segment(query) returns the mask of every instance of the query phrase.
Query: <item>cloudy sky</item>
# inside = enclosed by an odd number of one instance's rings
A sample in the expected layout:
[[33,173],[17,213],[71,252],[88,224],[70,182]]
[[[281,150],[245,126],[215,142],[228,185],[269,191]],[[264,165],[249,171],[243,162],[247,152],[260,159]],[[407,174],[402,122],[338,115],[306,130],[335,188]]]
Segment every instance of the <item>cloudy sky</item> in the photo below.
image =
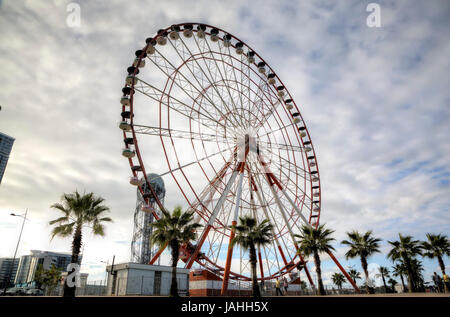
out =
[[[13,256],[22,220],[9,214],[29,212],[18,255],[26,254],[32,249],[70,252],[70,239],[50,239],[49,221],[59,215],[48,207],[59,200],[62,193],[78,190],[92,191],[106,199],[115,223],[107,225],[106,238],[93,238],[88,232],[85,236],[84,263],[83,270],[91,273],[90,280],[101,280],[104,275],[104,262],[115,256],[118,262],[129,260],[133,210],[135,205],[135,188],[128,184],[129,166],[120,154],[123,143],[121,131],[117,128],[120,110],[119,100],[126,71],[137,49],[142,48],[145,39],[161,28],[180,22],[201,22],[217,26],[241,38],[259,53],[276,71],[293,96],[308,126],[320,166],[323,204],[321,220],[335,231],[337,253],[344,266],[360,267],[358,260],[346,261],[343,256],[345,250],[339,243],[350,230],[371,230],[382,239],[383,254],[372,257],[369,262],[374,269],[378,265],[392,265],[384,257],[388,249],[386,240],[395,240],[399,232],[424,240],[426,232],[449,234],[450,230],[450,40],[450,1],[377,1],[381,9],[381,27],[368,28],[366,7],[370,1],[151,1],[73,1],[80,6],[81,26],[73,27],[67,22],[69,1],[19,0],[0,2],[0,130],[16,139],[0,189],[0,256]],[[178,200],[176,187],[167,186],[167,206],[172,207]],[[424,260],[427,278],[438,269],[436,261]],[[336,269],[324,255],[324,271],[327,278]],[[165,168],[161,162],[147,162],[155,170]]]

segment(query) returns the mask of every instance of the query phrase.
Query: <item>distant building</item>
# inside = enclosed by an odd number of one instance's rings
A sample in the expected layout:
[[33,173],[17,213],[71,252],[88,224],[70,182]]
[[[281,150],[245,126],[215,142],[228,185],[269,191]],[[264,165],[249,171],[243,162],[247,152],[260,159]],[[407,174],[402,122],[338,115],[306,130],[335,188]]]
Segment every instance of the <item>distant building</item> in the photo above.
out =
[[[53,264],[56,268],[60,268],[63,272],[67,272],[67,267],[71,262],[71,253],[65,253],[46,251],[35,250],[31,250],[31,254],[22,256],[19,261],[17,271],[15,277],[14,284],[19,287],[28,286],[34,286],[34,282],[35,273],[39,265],[42,265],[45,270],[50,269]],[[81,264],[82,256],[79,256],[78,260],[78,264]]]
[[[17,271],[19,260],[18,258],[14,259],[14,261],[13,262],[13,258],[0,258],[0,288],[4,288],[6,284],[11,285],[14,283],[15,276]],[[9,275],[9,283],[7,283],[8,277]]]
[[0,132],[0,183],[1,183],[6,167],[13,144],[15,139],[7,135]]

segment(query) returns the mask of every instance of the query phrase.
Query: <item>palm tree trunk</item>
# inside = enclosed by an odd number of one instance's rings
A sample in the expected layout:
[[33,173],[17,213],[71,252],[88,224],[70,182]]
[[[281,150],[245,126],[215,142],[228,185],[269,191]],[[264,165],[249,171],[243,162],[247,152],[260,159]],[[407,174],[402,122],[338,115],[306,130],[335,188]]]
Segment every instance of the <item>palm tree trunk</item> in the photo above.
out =
[[389,292],[387,290],[387,286],[385,280],[384,274],[380,274],[382,275],[382,279],[384,287],[384,288],[385,293]]
[[365,257],[361,256],[361,264],[365,275],[366,281],[366,290],[367,294],[374,294],[374,291],[372,287],[370,287],[369,282],[370,281],[369,277],[367,261]]
[[408,284],[408,292],[411,293],[415,290],[414,284],[414,280],[411,266],[409,258],[405,257],[404,259],[404,263],[407,270]]
[[321,264],[319,255],[317,251],[314,251],[314,259],[318,281],[318,295],[325,295],[325,292],[321,275],[321,268],[320,266]]
[[255,247],[252,243],[249,248],[249,254],[251,267],[252,281],[252,293],[253,297],[261,297],[259,286],[257,282],[257,262],[256,251]]
[[[72,248],[71,263],[74,263],[78,264],[78,259],[82,244],[82,226],[81,224],[77,224],[74,234],[72,244]],[[71,272],[67,272],[68,276],[67,274],[66,280],[64,284],[63,297],[75,297],[76,290],[76,286],[70,288],[67,284],[67,278],[70,274],[74,272],[74,268]]]
[[[437,257],[438,261],[442,274],[443,278],[446,273],[445,270],[445,265],[443,260],[441,256],[438,255]],[[447,284],[444,280],[443,282],[444,288],[444,292],[447,293],[449,291],[448,288]]]
[[179,257],[179,245],[177,241],[176,240],[170,242],[172,259],[172,276],[170,292],[170,296],[175,297],[179,297],[178,290],[176,272],[177,274],[177,265]]
[[400,274],[400,277],[402,285],[402,290],[404,293],[405,288],[404,279],[402,274]]

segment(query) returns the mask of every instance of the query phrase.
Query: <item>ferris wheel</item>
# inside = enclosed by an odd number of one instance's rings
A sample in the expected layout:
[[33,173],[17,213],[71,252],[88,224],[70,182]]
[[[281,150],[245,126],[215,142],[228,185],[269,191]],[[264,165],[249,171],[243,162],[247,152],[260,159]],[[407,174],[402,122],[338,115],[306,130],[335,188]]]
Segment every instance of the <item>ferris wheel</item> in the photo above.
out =
[[[289,274],[305,274],[312,286],[313,281],[294,237],[303,224],[318,227],[321,211],[321,188],[317,159],[307,126],[293,97],[275,72],[255,50],[241,40],[226,31],[209,25],[194,23],[182,23],[160,30],[152,37],[147,38],[143,47],[135,52],[135,58],[128,70],[121,100],[122,108],[120,127],[123,131],[125,147],[122,153],[128,159],[132,174],[130,183],[137,186],[148,203],[141,207],[158,219],[158,214],[149,202],[151,197],[161,209],[162,205],[151,186],[145,167],[160,155],[168,170],[159,176],[171,178],[179,193],[169,193],[184,201],[187,210],[195,211],[195,221],[203,225],[198,234],[198,240],[181,248],[180,254],[186,268],[203,267],[220,276],[223,281],[222,289],[226,289],[229,281],[250,280],[247,250],[229,248],[229,243],[234,236],[233,226],[241,216],[249,215],[260,221],[267,218],[273,226],[273,239],[270,244],[258,248],[259,280],[268,280]],[[162,254],[160,249],[151,260],[150,265]]]

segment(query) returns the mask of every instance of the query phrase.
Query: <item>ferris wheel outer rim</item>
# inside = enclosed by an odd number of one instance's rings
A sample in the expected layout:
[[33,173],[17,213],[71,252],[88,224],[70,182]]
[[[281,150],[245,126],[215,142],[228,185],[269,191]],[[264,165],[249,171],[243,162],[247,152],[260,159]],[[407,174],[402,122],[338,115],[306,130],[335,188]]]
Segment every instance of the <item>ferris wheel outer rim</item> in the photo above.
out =
[[[308,168],[308,174],[311,175],[310,157],[313,157],[318,180],[316,185],[314,185],[310,175],[311,193],[310,214],[308,222],[311,224],[311,217],[312,219],[314,205],[313,186],[317,186],[318,190],[319,211],[317,212],[316,217],[315,228],[319,227],[319,223],[322,209],[321,207],[322,203],[320,177],[320,173],[314,146],[310,137],[309,131],[298,107],[295,101],[282,81],[278,76],[259,54],[244,42],[232,34],[221,29],[207,24],[200,23],[184,22],[186,23],[174,24],[162,31],[166,32],[174,26],[183,26],[190,23],[193,26],[202,24],[210,28],[214,28],[222,32],[231,36],[231,38],[243,44],[243,46],[254,52],[255,54],[275,76],[281,86],[283,86],[286,93],[292,101],[292,103],[300,117],[302,123],[308,140],[310,141],[309,145],[312,151],[312,156],[305,155]],[[134,142],[133,143],[140,167],[147,184],[148,182],[145,167],[141,156],[133,123],[133,99],[135,82],[128,86],[131,88],[130,97],[130,103],[129,107],[130,111],[130,119],[131,131]],[[149,186],[152,195],[160,208],[164,208],[151,186]],[[150,43],[146,43],[148,44],[143,48],[142,53],[138,58],[138,65],[144,57],[147,48]],[[301,142],[302,146],[304,146],[303,139],[299,134],[299,130],[295,128],[296,132],[296,136]],[[133,160],[130,156],[128,159],[130,168],[134,167]],[[139,70],[137,66],[132,74],[135,76]],[[139,171],[132,170],[133,176],[137,177],[137,172]],[[143,194],[142,186],[138,184],[139,191]],[[127,138],[127,131],[123,131],[124,138]],[[126,111],[126,106],[122,104],[122,111]],[[284,268],[280,268],[279,272],[283,275],[288,272],[281,273]],[[155,40],[162,34],[160,33],[153,39]],[[284,105],[286,98],[281,98]],[[148,198],[143,199],[148,203]],[[229,273],[240,275],[239,274],[232,272]],[[205,34],[209,35],[209,33],[205,31]],[[231,47],[236,47],[232,43]],[[126,148],[130,147],[126,143]],[[197,32],[196,30],[192,30],[192,32]],[[263,279],[267,279],[270,277],[266,277]],[[155,218],[158,219],[157,214]]]

